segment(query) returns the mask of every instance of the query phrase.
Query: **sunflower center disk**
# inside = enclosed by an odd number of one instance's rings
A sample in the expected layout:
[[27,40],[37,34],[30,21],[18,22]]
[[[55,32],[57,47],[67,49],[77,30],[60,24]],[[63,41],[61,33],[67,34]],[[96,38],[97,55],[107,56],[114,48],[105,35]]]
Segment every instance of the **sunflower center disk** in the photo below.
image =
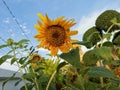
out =
[[60,26],[55,25],[48,27],[48,28],[46,32],[47,34],[47,42],[51,45],[56,47],[60,46],[64,44],[66,39],[66,34],[64,28],[63,28]]
[[39,56],[35,56],[34,58],[33,56],[33,60],[35,60],[39,61],[40,59],[40,57]]

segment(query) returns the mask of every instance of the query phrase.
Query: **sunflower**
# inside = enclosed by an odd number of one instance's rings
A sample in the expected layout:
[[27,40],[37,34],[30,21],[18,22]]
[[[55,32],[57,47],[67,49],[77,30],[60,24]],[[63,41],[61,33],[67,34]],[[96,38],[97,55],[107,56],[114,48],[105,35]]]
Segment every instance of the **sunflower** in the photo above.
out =
[[31,65],[33,67],[37,67],[37,62],[41,62],[42,61],[42,57],[38,54],[34,54],[30,56],[30,60],[32,60]]
[[120,78],[120,67],[117,67],[114,71],[114,72],[117,76],[118,77]]
[[38,14],[38,16],[41,20],[42,21],[38,21],[38,25],[33,26],[37,29],[38,33],[38,34],[34,36],[40,43],[38,46],[38,48],[41,48],[42,47],[51,51],[51,55],[53,56],[57,55],[58,51],[59,50],[64,53],[66,53],[72,48],[73,48],[72,42],[76,41],[74,39],[73,41],[70,37],[70,36],[75,35],[79,32],[77,31],[70,31],[70,27],[72,27],[75,23],[73,19],[68,20],[63,18],[65,17],[63,16],[62,16],[54,20],[52,20],[48,17],[47,13],[44,17],[42,14]]

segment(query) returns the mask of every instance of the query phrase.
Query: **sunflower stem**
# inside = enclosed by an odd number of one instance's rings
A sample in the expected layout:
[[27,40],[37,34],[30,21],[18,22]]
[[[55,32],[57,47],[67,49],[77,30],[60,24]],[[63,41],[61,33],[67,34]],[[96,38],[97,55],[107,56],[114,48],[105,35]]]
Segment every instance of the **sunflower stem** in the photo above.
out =
[[56,70],[55,70],[52,75],[47,85],[46,90],[48,90],[49,87],[51,82],[53,79],[56,73]]
[[[27,88],[26,81],[22,76],[21,78],[25,86],[25,90],[29,90]],[[23,73],[22,69],[17,61],[15,62],[17,63],[20,73],[23,74]],[[12,46],[10,47],[14,50],[13,51],[14,58],[16,58],[15,48]]]
[[[37,82],[37,78],[35,76],[34,81],[36,86],[36,90],[39,90],[39,87]],[[35,73],[35,70],[32,68],[33,73]]]
[[113,23],[108,29],[106,33],[108,33],[114,25]]

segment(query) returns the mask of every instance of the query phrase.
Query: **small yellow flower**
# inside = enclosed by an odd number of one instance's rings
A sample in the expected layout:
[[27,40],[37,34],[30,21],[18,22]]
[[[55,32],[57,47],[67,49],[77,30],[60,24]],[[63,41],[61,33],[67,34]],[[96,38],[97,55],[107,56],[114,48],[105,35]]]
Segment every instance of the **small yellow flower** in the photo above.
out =
[[37,62],[41,62],[42,61],[42,57],[38,54],[32,54],[34,55],[30,56],[30,60],[33,60],[33,62],[31,62],[31,66],[33,67],[37,67]]
[[120,78],[120,67],[117,67],[114,71],[114,72],[117,76],[118,77]]
[[35,35],[35,39],[36,37],[37,39],[40,43],[38,46],[38,48],[42,47],[47,49],[51,51],[51,55],[55,56],[56,55],[57,55],[59,49],[62,50],[60,51],[65,53],[69,51],[71,47],[72,49],[73,47],[72,43],[75,41],[71,39],[70,36],[75,35],[79,32],[77,31],[70,31],[70,27],[71,27],[75,24],[73,19],[70,20],[64,19],[64,16],[62,16],[58,18],[55,20],[48,19],[50,18],[47,15],[43,16],[42,14],[38,14],[38,16],[41,20],[42,21],[38,21],[38,25],[33,26],[37,29],[38,33],[39,34]]

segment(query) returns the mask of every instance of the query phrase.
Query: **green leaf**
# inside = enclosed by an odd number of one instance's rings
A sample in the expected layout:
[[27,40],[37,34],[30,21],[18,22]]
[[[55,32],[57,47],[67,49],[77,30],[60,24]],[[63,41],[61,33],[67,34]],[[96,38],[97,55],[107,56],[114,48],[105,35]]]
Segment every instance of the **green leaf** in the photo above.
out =
[[92,77],[101,77],[114,78],[115,76],[111,71],[103,67],[99,67],[96,66],[92,67],[88,70],[86,74],[90,75]]
[[19,59],[19,63],[22,64],[25,62],[28,57],[22,57]]
[[13,49],[8,52],[6,53],[8,54],[13,53],[14,50]]
[[[30,83],[28,83],[25,85],[27,86],[27,90],[33,90],[31,89],[35,86]],[[25,86],[23,86],[19,89],[22,90],[26,90],[25,87]],[[41,88],[41,90],[42,90],[42,89]]]
[[29,40],[25,39],[23,39],[19,41],[18,44],[23,44],[29,42]]
[[63,59],[64,59],[69,63],[74,66],[78,68],[80,68],[80,61],[79,48],[75,48],[77,49],[73,49],[67,53],[63,53],[59,56]]
[[23,78],[28,79],[34,78],[36,76],[35,73],[25,73],[24,75],[23,73]]
[[114,18],[110,21],[115,25],[120,26],[120,23],[117,22],[117,18]]
[[111,21],[113,24],[117,23],[117,18],[115,16]]
[[115,78],[108,81],[113,82],[111,83],[115,84],[119,85],[120,83],[120,78]]
[[83,45],[88,48],[94,47],[93,46],[93,44],[89,41],[80,41],[72,43],[74,44],[78,44]]
[[110,39],[112,35],[111,33],[106,33],[108,34],[103,34],[103,38],[105,39],[106,37],[107,40],[111,40]]
[[26,43],[30,41],[26,39],[24,39],[20,40],[17,44],[18,48],[26,48],[28,46],[23,44],[26,44],[28,44]]
[[97,56],[101,57],[101,59],[103,59],[107,61],[111,61],[112,59],[112,53],[111,48],[107,47],[101,47],[99,48],[95,48],[94,50]]
[[95,32],[90,34],[87,39],[88,41],[92,42],[93,45],[98,44],[96,43],[100,41],[100,35],[101,37],[100,32],[96,31]]
[[0,49],[3,48],[7,47],[9,45],[2,45],[1,44]]
[[113,47],[114,46],[112,42],[108,41],[104,42],[102,46],[111,47]]
[[111,86],[107,89],[112,90],[120,90],[120,87],[116,86]]
[[99,86],[100,88],[100,84],[94,83],[89,81],[85,83],[85,90],[101,90],[103,89],[98,89]]
[[12,45],[14,42],[14,40],[10,38],[7,40],[7,45]]
[[2,64],[8,59],[12,58],[12,56],[10,55],[5,55],[1,57],[0,60],[0,66]]
[[114,60],[110,63],[113,65],[120,65],[120,60]]
[[116,33],[115,33],[113,37],[113,40],[112,41],[114,45],[120,46],[120,31]]
[[100,41],[101,34],[99,30],[95,27],[91,27],[91,28],[87,30],[84,34],[82,39],[84,40],[82,41],[88,41],[92,43],[94,45],[98,42]]
[[22,79],[18,80],[17,82],[15,82],[14,86],[16,86],[23,80]]
[[61,68],[64,66],[68,64],[68,63],[65,62],[61,62],[57,67],[57,73],[60,69]]
[[99,56],[97,56],[94,50],[89,50],[91,51],[87,51],[84,55],[83,58],[83,62],[87,65],[92,65],[96,64],[99,59]]
[[15,61],[17,61],[17,58],[12,58],[11,61],[11,65],[14,64]]
[[30,49],[31,51],[33,48],[33,46],[31,46]]

